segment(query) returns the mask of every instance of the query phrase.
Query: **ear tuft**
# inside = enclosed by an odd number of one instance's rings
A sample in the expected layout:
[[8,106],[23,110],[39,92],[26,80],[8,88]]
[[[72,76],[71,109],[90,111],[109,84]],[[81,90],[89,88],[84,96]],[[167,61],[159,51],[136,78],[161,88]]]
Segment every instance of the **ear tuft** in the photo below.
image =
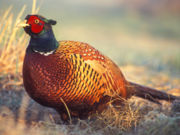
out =
[[57,22],[54,20],[50,19],[49,21],[48,19],[48,23],[52,25],[55,25]]

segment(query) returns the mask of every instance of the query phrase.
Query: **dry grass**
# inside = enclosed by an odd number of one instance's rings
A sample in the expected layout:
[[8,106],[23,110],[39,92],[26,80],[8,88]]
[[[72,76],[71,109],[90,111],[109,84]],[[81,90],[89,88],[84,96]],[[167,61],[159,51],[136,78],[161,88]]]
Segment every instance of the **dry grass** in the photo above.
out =
[[[124,105],[118,106],[119,105],[113,106],[109,104],[108,108],[101,113],[103,114],[95,114],[86,120],[78,120],[77,124],[66,125],[60,124],[56,124],[62,122],[57,112],[49,108],[44,107],[38,104],[31,99],[29,97],[26,93],[22,87],[20,87],[19,90],[1,88],[0,95],[0,124],[4,126],[0,126],[0,134],[8,135],[10,134],[17,135],[32,134],[39,135],[43,134],[66,135],[93,135],[106,135],[123,134],[127,135],[136,134],[142,134],[146,133],[148,135],[154,134],[157,135],[162,133],[165,135],[172,134],[176,134],[179,132],[179,128],[177,128],[180,123],[180,102],[177,102],[171,105],[171,104],[166,102],[162,102],[162,106],[157,105],[145,100],[138,98],[134,97],[127,101],[126,101]],[[157,75],[153,79],[154,73],[147,74],[149,79],[144,79],[148,82],[151,82],[152,86],[158,86],[158,81],[150,81],[157,78],[163,82],[167,76]],[[172,88],[175,87],[179,88],[179,80],[170,78],[166,83],[170,83]],[[126,71],[126,73],[130,73],[133,77],[132,67],[131,65],[131,70]],[[135,70],[138,67],[134,67],[134,74],[136,74]],[[169,89],[168,87],[164,87],[165,91]],[[130,68],[128,67],[124,67],[123,70]],[[145,73],[148,69],[144,69]],[[142,76],[138,78],[144,78]]]
[[[14,15],[12,12],[12,6],[10,6],[3,14],[0,18],[0,64],[0,77],[6,76],[7,74],[13,76],[13,79],[8,78],[8,83],[5,84],[8,85],[13,85],[11,84],[17,85],[21,85],[22,83],[22,78],[21,76],[23,61],[25,53],[25,50],[28,43],[29,38],[28,35],[23,32],[21,27],[17,27],[18,23],[19,23],[22,21],[21,19],[26,8],[26,6],[23,6],[19,13],[15,18],[15,22],[14,19]],[[32,13],[37,13],[39,10],[39,8],[36,8],[36,0],[33,0]]]
[[111,104],[110,103],[108,109],[102,112],[100,116],[99,114],[98,117],[105,124],[110,127],[116,127],[122,130],[124,130],[126,131],[132,128],[132,127],[136,127],[139,120],[141,116],[140,117],[139,108],[137,107],[133,107],[128,101],[124,101],[124,104],[122,105],[118,105],[114,106]]
[[2,29],[0,35],[0,42],[2,46],[3,44],[3,48],[1,52],[0,59],[0,63],[2,68],[1,69],[1,73],[6,73],[4,74],[10,73],[14,73],[21,72],[19,67],[22,67],[22,58],[23,60],[25,46],[27,45],[27,37],[25,37],[25,34],[20,35],[20,38],[18,33],[19,28],[15,26],[20,22],[20,18],[22,15],[25,9],[25,6],[24,6],[18,15],[16,19],[15,23],[13,23],[13,13],[10,12],[12,8],[12,7],[9,8],[0,19],[1,23],[1,27],[0,28]]
[[[29,37],[23,32],[21,28],[16,27],[20,21],[26,6],[24,6],[19,13],[14,22],[13,20],[14,16],[12,12],[12,7],[9,7],[0,18],[0,47],[2,47],[0,54],[0,126],[0,134],[7,135],[23,135],[27,134],[40,135],[49,134],[60,135],[91,135],[89,134],[98,135],[104,135],[125,134],[129,135],[134,134],[175,134],[180,132],[177,128],[180,123],[180,117],[179,113],[180,103],[178,102],[172,105],[164,103],[162,107],[144,100],[136,98],[133,98],[125,102],[123,106],[114,106],[110,104],[107,109],[102,112],[102,114],[95,114],[87,120],[78,120],[77,124],[68,125],[58,124],[57,123],[61,122],[59,115],[51,109],[39,105],[29,98],[22,87],[17,85],[22,85],[22,79],[21,74],[23,61],[25,50]],[[153,77],[158,72],[153,73],[146,69],[141,67],[127,67],[122,68],[124,73],[129,73],[125,76],[133,81],[150,84],[154,87],[167,90],[175,88],[179,92],[179,79],[174,79],[170,80],[169,76],[161,75]],[[33,1],[32,13],[37,13],[40,8],[36,8],[36,0]],[[140,73],[142,77],[139,77]]]
[[[55,125],[55,119],[52,115],[48,115],[50,122],[37,122],[33,121],[29,122],[26,117],[28,116],[27,111],[32,109],[28,109],[29,99],[26,94],[25,96],[18,93],[22,90],[18,90],[16,94],[16,90],[14,94],[13,92],[9,95],[5,95],[11,99],[6,99],[10,104],[5,105],[2,106],[3,102],[0,106],[0,123],[3,123],[3,126],[0,127],[0,134],[10,135],[14,135],[18,134],[19,135],[28,133],[29,134],[45,134],[43,133],[50,134],[78,134],[100,134],[104,130],[111,133],[113,132],[114,128],[119,129],[125,130],[129,129],[133,126],[136,126],[138,118],[138,111],[131,108],[127,102],[123,108],[118,106],[115,108],[110,104],[108,109],[100,115],[95,114],[95,120],[91,120],[83,121],[79,120],[77,125],[72,125],[68,126],[62,125]],[[18,86],[22,84],[22,79],[21,74],[23,62],[25,51],[26,45],[27,47],[29,37],[23,32],[22,33],[22,28],[17,27],[18,23],[22,21],[21,19],[26,8],[26,6],[23,7],[13,22],[14,16],[12,12],[12,5],[4,13],[0,18],[0,45],[2,48],[0,54],[0,75],[2,79],[0,84],[2,85],[1,89],[1,93],[0,98],[3,94],[4,90],[11,89],[16,87],[23,88]],[[34,0],[32,9],[32,13],[36,13],[39,9],[36,9],[36,1]],[[101,123],[98,128],[94,126],[94,123]],[[13,97],[18,97],[21,101],[15,101],[19,99],[13,99]],[[11,111],[13,107],[15,107],[16,109],[15,111]],[[15,104],[15,106],[11,107],[7,107],[10,105]],[[33,114],[36,115],[36,111],[32,111]],[[37,105],[32,100],[29,102],[32,102]],[[10,86],[16,86],[14,87],[8,87]],[[1,98],[2,100],[5,98]],[[73,129],[73,131],[69,130]]]
[[[0,71],[0,75],[2,76],[7,74],[11,74],[15,76],[19,76],[19,73],[21,72],[23,61],[23,59],[25,51],[24,51],[27,44],[28,40],[27,36],[24,33],[20,35],[19,28],[15,26],[20,22],[20,18],[22,15],[25,9],[25,5],[19,13],[14,23],[13,20],[13,14],[11,11],[12,7],[9,7],[8,10],[5,11],[4,15],[0,17],[1,26],[0,27],[0,46],[2,46],[3,47],[0,53],[0,67],[1,65]],[[21,79],[20,82],[18,82],[18,84],[21,83]],[[19,77],[18,78],[20,79]]]

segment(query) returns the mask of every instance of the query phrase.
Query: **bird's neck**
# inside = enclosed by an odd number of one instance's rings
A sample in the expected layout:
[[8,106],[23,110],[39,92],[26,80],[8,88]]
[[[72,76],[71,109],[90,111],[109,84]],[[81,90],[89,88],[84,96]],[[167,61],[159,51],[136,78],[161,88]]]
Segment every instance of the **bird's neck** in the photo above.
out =
[[48,30],[50,31],[47,31],[39,35],[35,36],[31,36],[30,43],[29,41],[29,45],[28,49],[29,48],[33,51],[35,52],[46,53],[55,51],[58,47],[59,45],[58,41],[56,39],[52,30]]

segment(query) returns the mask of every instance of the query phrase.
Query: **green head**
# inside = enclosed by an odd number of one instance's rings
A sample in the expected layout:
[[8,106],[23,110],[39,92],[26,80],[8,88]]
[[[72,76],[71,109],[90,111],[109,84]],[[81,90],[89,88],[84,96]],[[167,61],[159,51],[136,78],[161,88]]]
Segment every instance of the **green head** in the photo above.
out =
[[42,16],[38,15],[27,15],[25,19],[25,22],[20,26],[23,26],[26,33],[30,35],[31,39],[30,40],[29,47],[33,50],[37,52],[48,52],[54,50],[58,47],[59,44],[58,44],[57,40],[56,40],[52,30],[52,25],[55,25],[56,23],[57,22],[51,19],[47,19]]

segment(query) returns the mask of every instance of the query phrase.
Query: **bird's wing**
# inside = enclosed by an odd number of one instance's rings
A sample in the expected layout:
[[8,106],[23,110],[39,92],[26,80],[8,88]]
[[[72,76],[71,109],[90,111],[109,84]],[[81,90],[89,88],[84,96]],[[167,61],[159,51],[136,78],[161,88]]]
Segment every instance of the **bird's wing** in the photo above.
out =
[[83,58],[84,62],[85,63],[89,65],[94,70],[99,74],[102,76],[103,80],[106,85],[107,89],[105,90],[104,94],[113,96],[118,95],[122,95],[120,96],[126,98],[127,95],[126,90],[126,86],[127,82],[124,77],[119,68],[114,62],[107,57],[102,54],[97,50],[93,47],[88,44],[80,42],[70,41],[61,41],[60,44],[60,49],[61,51],[66,52],[66,56],[68,53],[71,58],[73,54],[79,55],[79,56]]

